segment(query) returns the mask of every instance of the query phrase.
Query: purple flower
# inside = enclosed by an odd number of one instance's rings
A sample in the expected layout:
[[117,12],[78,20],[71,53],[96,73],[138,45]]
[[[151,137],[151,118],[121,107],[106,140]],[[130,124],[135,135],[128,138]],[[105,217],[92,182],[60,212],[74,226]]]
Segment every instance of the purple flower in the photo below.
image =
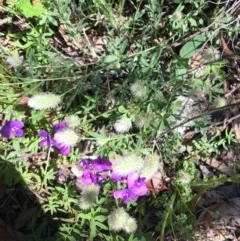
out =
[[106,175],[105,175],[101,173],[97,173],[96,176],[97,181],[96,182],[97,184],[101,184],[106,178]]
[[89,163],[88,159],[82,159],[80,163],[81,164],[79,164],[82,169],[85,169],[89,167]]
[[97,179],[96,176],[91,170],[87,169],[86,169],[83,174],[81,178],[82,183],[86,185],[96,184],[97,183]]
[[99,157],[98,158],[93,160],[92,162],[91,160],[91,165],[94,170],[98,172],[102,172],[107,171],[111,169],[111,165],[112,165],[110,161],[105,158]]
[[44,130],[40,130],[38,133],[39,136],[45,138],[41,141],[40,141],[38,145],[41,147],[47,146],[50,147],[54,144],[53,143],[51,136],[48,132]]
[[137,173],[132,173],[128,175],[127,179],[128,189],[133,193],[138,196],[144,196],[147,192],[148,190],[145,184],[145,178],[140,178],[139,174]]
[[145,184],[145,178],[141,178],[138,173],[132,173],[128,175],[127,180],[127,184],[128,188],[126,189],[118,190],[114,191],[114,196],[117,200],[117,198],[122,198],[124,203],[127,204],[129,200],[137,201],[138,197],[140,196],[144,196],[147,192],[148,190]]
[[137,195],[136,195],[128,189],[121,189],[123,190],[118,190],[114,191],[114,193],[113,194],[115,199],[122,198],[124,203],[127,204],[130,200],[137,201]]
[[24,123],[21,121],[15,120],[11,120],[13,121],[6,121],[2,128],[0,132],[3,137],[10,139],[14,138],[15,136],[19,137],[23,137],[24,135],[24,133],[22,129],[24,127]]
[[63,143],[59,143],[55,141],[53,142],[55,147],[59,150],[60,154],[64,155],[68,155],[71,151],[71,147],[67,145],[61,144]]
[[67,126],[66,122],[62,121],[63,122],[60,122],[56,124],[54,124],[52,128],[53,128],[54,133],[56,133],[56,132],[61,130],[67,128]]
[[[51,136],[48,132],[44,130],[40,130],[38,133],[39,136],[44,138],[43,139],[43,140],[39,142],[39,146],[42,147],[46,146],[50,147],[52,146],[56,147],[59,151],[60,154],[64,155],[68,155],[71,151],[71,147],[68,145],[63,144],[59,142],[53,140]],[[63,121],[56,124],[55,124],[52,126],[53,130],[55,133],[63,129],[67,128],[67,124]]]
[[112,172],[110,176],[110,179],[113,181],[117,181],[115,182],[120,181],[122,181],[126,178],[124,177],[123,176],[116,173]]

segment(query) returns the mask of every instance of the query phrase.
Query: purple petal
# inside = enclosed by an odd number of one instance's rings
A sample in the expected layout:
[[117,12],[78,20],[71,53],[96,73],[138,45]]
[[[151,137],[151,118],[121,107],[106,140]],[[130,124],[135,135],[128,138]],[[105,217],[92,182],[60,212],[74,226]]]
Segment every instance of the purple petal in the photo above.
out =
[[54,124],[52,128],[53,128],[54,133],[55,133],[60,130],[64,129],[68,126],[67,125],[65,121],[61,121],[63,122],[60,122],[56,124]]
[[48,132],[44,130],[40,130],[39,132],[38,130],[38,135],[41,137],[46,137],[50,134]]
[[136,201],[137,200],[137,196],[129,190],[127,189],[121,189],[123,190],[118,190],[114,191],[113,195],[115,199],[122,198],[124,203],[127,204],[129,201],[130,200]]
[[139,174],[135,173],[131,173],[133,174],[129,174],[127,180],[129,190],[133,193],[138,196],[144,196],[146,194],[148,190],[145,184],[145,178],[140,178]]
[[66,145],[64,145],[55,141],[54,140],[53,145],[59,150],[60,154],[64,155],[68,155],[71,151],[71,147]]
[[139,176],[139,174],[135,172],[134,173],[130,173],[127,178],[128,187],[129,189],[133,186],[135,185],[135,181],[138,180]]
[[71,151],[71,147],[69,146],[65,146],[59,149],[60,154],[64,155],[68,155]]
[[130,190],[131,192],[138,196],[143,196],[147,194],[148,190],[148,189],[145,184],[145,183],[142,184],[133,186]]
[[122,181],[126,178],[116,173],[112,172],[110,176],[110,179],[113,181]]
[[92,170],[86,169],[83,174],[82,178],[81,179],[82,183],[86,185],[96,184],[97,180],[96,181],[96,176],[90,171]]
[[7,121],[3,126],[0,132],[3,137],[10,139],[14,138],[16,134],[19,137],[23,137],[24,133],[22,129],[20,129],[24,127],[24,123],[21,121],[14,120],[12,121]]
[[101,184],[106,178],[107,177],[103,174],[97,173],[96,176],[96,182],[97,184]]
[[84,169],[87,168],[88,168],[89,164],[89,163],[88,159],[82,159],[79,165],[80,165],[80,167]]
[[92,162],[91,160],[91,165],[94,170],[100,172],[107,171],[111,169],[111,165],[112,165],[110,161],[108,159],[99,157],[98,158],[93,160]]
[[39,145],[41,147],[47,146],[50,147],[54,144],[53,143],[52,139],[50,135],[47,131],[43,130],[40,130],[38,133],[39,136],[44,138],[43,139],[43,140],[39,142],[38,146]]
[[24,127],[24,123],[21,121],[15,120],[11,120],[13,121],[10,121],[12,126],[14,126],[18,128],[23,128]]
[[39,147],[42,147],[47,146],[47,142],[48,143],[46,139],[43,140],[38,143]]

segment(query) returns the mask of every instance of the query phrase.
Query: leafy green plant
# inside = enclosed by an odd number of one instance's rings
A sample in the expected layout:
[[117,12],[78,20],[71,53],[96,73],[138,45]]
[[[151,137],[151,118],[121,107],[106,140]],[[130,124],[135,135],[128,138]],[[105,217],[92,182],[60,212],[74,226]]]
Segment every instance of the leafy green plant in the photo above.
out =
[[[225,124],[224,131],[215,124],[215,117],[220,123],[224,122],[223,115],[214,114],[214,108],[224,108],[231,100],[225,90],[236,83],[227,77],[233,73],[231,62],[222,58],[219,36],[235,36],[229,26],[238,29],[236,13],[229,5],[225,6],[218,3],[213,7],[212,3],[201,0],[184,2],[176,0],[168,2],[154,0],[129,2],[121,0],[117,1],[97,0],[87,2],[83,1],[44,1],[40,2],[21,0],[11,2],[3,8],[8,15],[8,32],[3,28],[1,37],[8,43],[1,46],[0,85],[1,132],[0,147],[0,173],[4,178],[4,183],[14,189],[20,184],[31,191],[43,214],[51,217],[57,222],[55,231],[49,235],[43,231],[46,224],[35,217],[32,221],[27,219],[28,215],[33,209],[29,202],[24,202],[26,209],[20,206],[15,213],[26,210],[26,221],[18,228],[32,240],[67,240],[71,241],[84,240],[166,240],[169,236],[185,240],[194,236],[194,223],[196,219],[193,207],[201,192],[227,181],[238,182],[238,175],[228,177],[217,170],[212,176],[200,176],[198,167],[201,159],[230,150],[236,143],[235,133]],[[130,177],[133,173],[127,173],[130,169],[137,172],[139,186],[144,184],[143,195],[133,196],[129,190],[133,188]],[[94,163],[102,158],[113,166],[103,173],[93,170]],[[97,186],[85,185],[91,175],[103,178]],[[116,226],[114,214],[122,212],[125,225]],[[123,175],[121,181],[112,181],[111,176],[113,170]],[[19,17],[26,24],[15,27]],[[197,68],[193,70],[192,63],[198,59]],[[28,230],[34,230],[34,235],[30,235]],[[125,195],[132,197],[127,200]],[[210,11],[208,16],[204,13]],[[215,184],[210,185],[214,179]]]

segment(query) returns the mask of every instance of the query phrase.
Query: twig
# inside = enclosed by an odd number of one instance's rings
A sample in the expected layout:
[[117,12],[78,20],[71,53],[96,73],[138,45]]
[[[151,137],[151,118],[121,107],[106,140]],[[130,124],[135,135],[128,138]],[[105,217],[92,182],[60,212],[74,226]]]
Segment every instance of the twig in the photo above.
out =
[[226,98],[230,96],[231,94],[232,96],[232,92],[233,93],[238,89],[240,88],[240,83],[238,84],[237,85],[237,86],[233,88],[230,92],[226,93],[225,96]]
[[[196,116],[186,120],[178,125],[174,126],[174,127],[167,131],[162,133],[161,136],[169,133],[175,129],[184,125],[185,125],[185,124],[197,119],[201,118],[205,116],[210,115],[217,112],[229,109],[231,107],[238,105],[240,105],[240,101],[235,103],[234,103],[221,107],[210,110],[207,111],[200,114]],[[233,117],[228,120],[227,119],[227,123],[229,123],[233,120],[239,117],[240,117],[240,113],[239,115]],[[224,122],[219,122],[222,123]],[[217,125],[216,123],[215,125]]]

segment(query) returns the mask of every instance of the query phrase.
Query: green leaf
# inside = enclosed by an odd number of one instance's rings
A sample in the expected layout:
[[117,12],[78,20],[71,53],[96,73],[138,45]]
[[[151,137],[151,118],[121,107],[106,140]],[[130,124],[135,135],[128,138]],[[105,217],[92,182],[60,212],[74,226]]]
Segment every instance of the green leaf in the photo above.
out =
[[40,1],[37,5],[32,5],[31,1],[29,0],[19,0],[18,2],[17,0],[16,6],[19,10],[26,18],[30,18],[35,16],[37,17],[43,14],[46,10]]
[[207,39],[208,38],[206,34],[201,34],[196,36],[185,44],[184,44],[180,50],[180,56],[183,58],[189,58],[193,56],[198,50],[198,49]]
[[115,55],[108,55],[103,57],[103,62],[106,63],[110,63],[118,61],[120,59]]
[[122,105],[118,107],[118,112],[123,114],[126,113],[127,113],[127,111],[123,105]]
[[98,215],[100,216],[96,216],[94,219],[97,221],[103,222],[104,221],[108,218],[107,217],[103,215]]
[[90,240],[93,240],[96,236],[96,224],[94,220],[91,220],[90,223]]
[[96,222],[96,226],[97,226],[104,230],[108,230],[109,228],[107,226],[100,222]]

